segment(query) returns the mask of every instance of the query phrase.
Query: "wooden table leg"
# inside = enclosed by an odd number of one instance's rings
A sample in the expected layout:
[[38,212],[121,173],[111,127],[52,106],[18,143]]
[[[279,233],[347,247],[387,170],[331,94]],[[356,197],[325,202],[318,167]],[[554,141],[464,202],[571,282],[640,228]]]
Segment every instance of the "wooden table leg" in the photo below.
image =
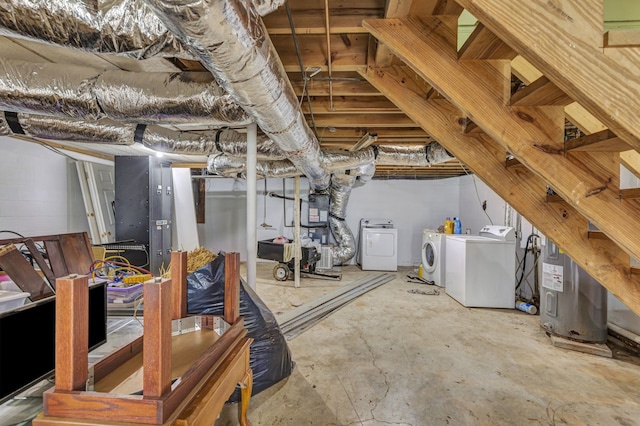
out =
[[239,406],[239,421],[241,426],[251,426],[251,422],[248,420],[247,415],[248,408],[252,392],[253,380],[252,371],[250,368],[240,384],[241,388],[241,400]]

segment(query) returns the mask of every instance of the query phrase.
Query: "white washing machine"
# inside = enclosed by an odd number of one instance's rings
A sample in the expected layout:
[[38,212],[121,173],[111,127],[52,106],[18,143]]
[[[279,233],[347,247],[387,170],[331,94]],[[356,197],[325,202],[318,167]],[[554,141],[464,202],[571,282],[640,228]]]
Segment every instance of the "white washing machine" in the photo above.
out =
[[393,221],[384,219],[361,219],[360,226],[360,235],[359,260],[362,270],[391,271],[397,271],[397,264],[398,242],[397,229],[393,228]]
[[447,278],[446,285],[446,293],[464,306],[469,307],[504,308],[515,308],[515,230],[511,227],[490,225],[481,229],[478,236],[464,235],[448,235],[446,245],[446,261],[445,270]]
[[421,255],[423,271],[423,278],[432,281],[437,285],[441,287],[445,287],[445,249],[446,235],[438,232],[434,229],[423,229],[422,251]]

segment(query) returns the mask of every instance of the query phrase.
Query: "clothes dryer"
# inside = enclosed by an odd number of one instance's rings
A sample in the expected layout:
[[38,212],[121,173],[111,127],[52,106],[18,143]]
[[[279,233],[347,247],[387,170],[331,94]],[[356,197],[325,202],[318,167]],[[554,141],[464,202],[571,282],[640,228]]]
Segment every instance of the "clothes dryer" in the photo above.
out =
[[421,258],[422,256],[423,278],[432,281],[437,285],[444,288],[446,283],[445,276],[445,249],[446,235],[433,229],[423,229],[423,240]]

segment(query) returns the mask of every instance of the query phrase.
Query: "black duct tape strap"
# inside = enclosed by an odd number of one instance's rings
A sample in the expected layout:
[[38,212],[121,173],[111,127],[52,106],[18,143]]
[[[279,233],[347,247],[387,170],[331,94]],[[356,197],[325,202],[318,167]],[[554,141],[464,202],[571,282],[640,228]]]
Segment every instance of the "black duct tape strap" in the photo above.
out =
[[136,127],[134,135],[134,142],[142,143],[144,133],[146,130],[147,125],[145,124],[138,124]]
[[220,136],[222,132],[222,130],[218,130],[216,131],[215,140],[215,145],[217,150],[221,153],[223,153],[223,150],[220,144]]
[[374,159],[377,159],[378,155],[378,147],[375,145],[372,146],[372,147],[374,155]]
[[24,135],[25,133],[18,119],[17,113],[15,112],[5,111],[4,114],[6,120],[11,130],[14,134],[22,134]]
[[347,219],[338,216],[332,213],[329,213],[329,216],[334,218],[340,221],[344,221]]
[[429,145],[425,145],[425,158],[428,162],[429,159],[428,157],[429,155]]
[[347,169],[345,172],[346,175],[351,175],[351,171],[352,173],[351,169]]

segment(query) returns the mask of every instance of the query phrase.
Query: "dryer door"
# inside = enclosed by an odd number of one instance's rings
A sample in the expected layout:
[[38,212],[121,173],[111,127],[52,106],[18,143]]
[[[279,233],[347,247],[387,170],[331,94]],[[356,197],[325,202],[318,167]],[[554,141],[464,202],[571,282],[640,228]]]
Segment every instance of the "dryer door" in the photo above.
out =
[[439,254],[436,246],[433,241],[428,241],[424,244],[422,252],[422,260],[423,270],[428,273],[433,273],[438,265],[439,259]]

